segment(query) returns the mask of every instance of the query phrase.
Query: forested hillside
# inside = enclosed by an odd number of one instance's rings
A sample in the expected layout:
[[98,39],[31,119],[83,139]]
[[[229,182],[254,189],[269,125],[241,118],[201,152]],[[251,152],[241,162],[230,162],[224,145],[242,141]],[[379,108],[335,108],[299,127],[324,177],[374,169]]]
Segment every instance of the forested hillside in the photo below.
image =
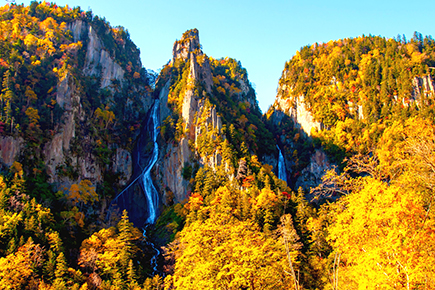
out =
[[[148,267],[142,267],[138,262],[149,263],[149,258],[145,257],[142,234],[129,223],[127,215],[113,221],[105,220],[107,207],[112,197],[131,178],[131,151],[152,100],[148,74],[141,64],[138,50],[123,27],[112,28],[107,21],[78,8],[60,7],[54,4],[33,2],[29,7],[12,4],[0,8],[0,74],[2,78],[0,129],[1,158],[0,207],[0,289],[76,289],[97,286],[107,289],[114,285],[124,285],[128,278],[131,285],[146,280]],[[135,273],[140,276],[140,280],[133,279]]]
[[[279,84],[277,100],[268,113],[269,117],[273,111],[284,111],[298,121],[296,110],[298,102],[312,117],[312,123],[302,128],[308,134],[319,140],[334,159],[340,162],[347,153],[370,153],[384,128],[395,121],[403,121],[412,116],[419,116],[425,118],[434,118],[434,102],[433,98],[435,69],[435,42],[430,36],[424,38],[417,31],[411,41],[399,36],[395,39],[388,39],[377,36],[365,36],[334,41],[302,47],[291,60],[286,63]],[[318,129],[311,132],[311,128]]]
[[[172,182],[164,179],[166,189],[167,205],[157,223],[158,234],[168,237],[170,243],[166,247],[165,286],[178,289],[214,289],[229,288],[233,289],[248,288],[286,289],[293,278],[285,273],[291,271],[288,261],[296,264],[299,246],[295,246],[287,256],[281,234],[277,233],[281,217],[295,209],[297,199],[284,182],[276,177],[271,166],[260,162],[263,155],[275,153],[276,149],[272,136],[265,126],[252,88],[247,78],[247,72],[238,61],[228,58],[216,60],[204,54],[200,48],[198,30],[186,31],[181,40],[175,42],[173,59],[161,72],[155,89],[167,96],[168,116],[162,116],[161,134],[167,154],[163,159],[171,161],[173,156],[189,156],[181,162],[180,177],[186,180],[189,200],[182,201],[179,194],[171,195]],[[290,232],[294,241],[296,234],[291,220],[287,215],[286,225],[281,230]],[[178,165],[179,161],[167,169]]]
[[[433,209],[435,178],[435,113],[434,109],[435,41],[416,32],[411,40],[364,36],[302,47],[285,65],[275,102],[266,114],[262,115],[246,70],[240,61],[230,58],[213,58],[204,53],[197,29],[188,30],[174,43],[172,59],[164,66],[157,77],[142,67],[137,49],[125,28],[111,26],[107,21],[78,8],[60,7],[54,4],[33,2],[28,7],[12,4],[0,8],[0,74],[2,82],[0,128],[0,289],[435,289],[435,215]],[[146,224],[146,216],[122,211],[123,203],[147,208],[145,182],[139,183],[153,152],[157,152],[151,174],[159,199],[156,224]],[[118,193],[131,186],[131,190],[115,211]],[[159,134],[155,143],[149,137],[153,129]],[[148,127],[151,114],[154,128]]]
[[[306,197],[317,204],[322,204],[326,199],[337,202],[323,204],[308,224],[314,226],[315,231],[310,234],[310,244],[329,250],[329,266],[322,271],[329,276],[329,287],[336,289],[367,289],[382,288],[429,289],[434,287],[433,253],[434,215],[432,210],[434,167],[434,110],[435,42],[430,36],[423,38],[417,31],[409,42],[403,37],[388,39],[377,36],[364,36],[303,47],[286,65],[279,83],[277,99],[267,114],[276,136],[282,140],[286,159],[309,163],[308,167],[302,170],[295,164],[292,169],[298,184],[309,183],[315,173],[323,181],[306,192]],[[276,124],[284,124],[292,121],[304,136],[311,136],[311,148],[320,156],[326,152],[331,165],[328,172],[316,172],[316,168],[324,168],[322,162],[293,150],[299,135],[294,135],[294,130],[283,130]]]

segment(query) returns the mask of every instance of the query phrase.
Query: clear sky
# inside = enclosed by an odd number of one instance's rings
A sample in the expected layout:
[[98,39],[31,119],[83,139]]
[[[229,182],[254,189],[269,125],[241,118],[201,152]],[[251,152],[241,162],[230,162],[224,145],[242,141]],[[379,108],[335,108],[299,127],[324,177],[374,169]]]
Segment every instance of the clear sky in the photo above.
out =
[[[105,18],[113,26],[121,25],[129,31],[132,40],[140,48],[142,63],[147,69],[158,70],[171,59],[173,43],[188,29],[197,28],[204,53],[214,58],[229,57],[239,60],[247,70],[249,79],[255,86],[260,107],[264,113],[275,99],[278,82],[285,64],[301,47],[313,43],[372,34],[391,38],[404,33],[407,39],[411,39],[415,30],[425,35],[435,36],[435,0],[410,1],[396,0],[392,1],[374,0],[353,1],[345,0],[315,1],[296,0],[270,0],[266,1],[250,0],[142,0],[138,1],[128,0],[59,0],[54,2],[61,6],[68,5],[72,7],[80,6],[83,11],[91,10],[94,14]],[[19,3],[30,4],[29,0],[23,1],[15,0]]]

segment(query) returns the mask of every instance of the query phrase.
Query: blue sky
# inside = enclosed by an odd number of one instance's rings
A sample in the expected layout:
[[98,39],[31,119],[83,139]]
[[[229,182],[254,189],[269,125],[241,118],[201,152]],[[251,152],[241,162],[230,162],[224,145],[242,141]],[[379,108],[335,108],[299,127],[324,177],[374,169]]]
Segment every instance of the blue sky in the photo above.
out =
[[[371,34],[391,38],[404,33],[409,40],[415,31],[428,35],[435,36],[435,23],[433,14],[435,10],[435,0],[424,0],[415,2],[399,0],[391,1],[374,0],[358,1],[333,0],[329,1],[279,0],[260,1],[254,0],[217,0],[213,1],[199,0],[144,0],[140,1],[124,0],[117,1],[107,0],[59,0],[54,2],[62,6],[67,4],[71,7],[80,6],[83,11],[91,10],[94,14],[105,18],[113,26],[121,25],[129,31],[132,40],[140,48],[142,63],[148,69],[158,70],[171,59],[173,42],[181,37],[182,33],[189,29],[195,28],[199,30],[200,41],[206,54],[214,58],[231,57],[239,60],[248,72],[249,79],[255,86],[260,107],[264,113],[275,99],[278,82],[285,64],[301,47],[313,43]],[[28,5],[30,1],[16,1]]]

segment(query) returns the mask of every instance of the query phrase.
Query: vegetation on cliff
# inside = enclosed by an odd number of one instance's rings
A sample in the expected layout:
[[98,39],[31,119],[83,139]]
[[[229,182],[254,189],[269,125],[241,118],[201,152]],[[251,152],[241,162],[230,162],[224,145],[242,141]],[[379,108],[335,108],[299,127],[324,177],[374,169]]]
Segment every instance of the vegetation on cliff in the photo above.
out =
[[[0,72],[2,79],[0,130],[1,134],[24,139],[26,148],[21,158],[25,173],[28,177],[45,173],[43,152],[44,146],[65,129],[64,122],[75,122],[76,130],[68,158],[73,158],[91,150],[97,158],[97,163],[102,167],[107,166],[117,146],[129,147],[137,134],[140,123],[138,117],[146,115],[144,109],[136,101],[126,102],[136,98],[134,94],[146,95],[150,88],[147,81],[147,75],[139,60],[139,51],[129,38],[128,33],[122,27],[112,28],[106,21],[78,8],[60,7],[54,4],[35,2],[27,7],[13,4],[1,7],[1,23]],[[125,72],[123,85],[118,80],[114,80],[110,87],[101,87],[103,75],[84,72],[93,68],[87,66],[85,59],[88,51],[89,34],[86,26],[91,26],[102,40],[104,47]],[[60,165],[52,175],[63,175],[74,179],[78,178],[77,168],[68,161]],[[67,117],[74,111],[72,120]],[[45,181],[47,177],[42,176],[38,179]]]
[[[143,241],[141,234],[128,222],[128,217],[124,216],[119,223],[115,221],[106,222],[104,210],[119,185],[118,174],[111,166],[117,148],[131,149],[147,110],[137,96],[150,99],[150,86],[147,73],[140,63],[139,51],[130,39],[127,31],[121,27],[112,28],[107,21],[77,8],[61,7],[46,2],[40,3],[35,1],[28,6],[10,4],[0,8],[0,73],[2,80],[0,107],[0,137],[23,140],[21,149],[12,166],[1,164],[0,186],[1,212],[1,226],[0,289],[78,289],[84,285],[95,285],[107,289],[128,279],[132,283],[143,283],[147,276],[148,268],[139,266],[139,260],[145,265],[149,260],[137,248]],[[104,80],[100,67],[93,73],[94,67],[101,64],[85,63],[92,41],[102,41],[102,47],[121,70],[125,72],[122,79]],[[102,168],[102,179],[97,186],[81,174],[77,159],[92,156],[93,162]],[[51,173],[46,163],[47,148],[59,135],[64,143],[60,143],[63,159]],[[74,183],[67,187],[50,184],[48,178],[63,177]],[[103,87],[104,82],[111,85]],[[70,137],[71,142],[65,140]]]
[[[161,71],[154,91],[139,60],[139,52],[122,27],[112,28],[106,21],[78,8],[59,7],[54,4],[32,2],[29,7],[11,4],[0,8],[0,73],[2,80],[0,127],[1,137],[23,138],[25,148],[21,157],[10,166],[2,165],[0,177],[0,289],[378,289],[429,289],[435,287],[435,215],[432,209],[435,172],[434,88],[435,43],[431,37],[422,38],[417,32],[411,41],[368,36],[303,47],[286,65],[280,83],[277,103],[262,117],[246,72],[239,61],[229,58],[214,59],[203,54],[196,28],[188,31],[174,44],[174,58]],[[107,220],[105,210],[117,187],[117,175],[110,167],[116,148],[132,149],[146,111],[135,95],[165,94],[168,102],[160,106],[166,113],[160,128],[160,145],[166,148],[182,148],[191,152],[178,177],[186,181],[188,192],[185,201],[175,202],[169,184],[162,183],[166,201],[154,231],[164,251],[158,276],[150,265],[151,250],[141,232],[130,223],[127,211],[117,220]],[[292,163],[290,183],[294,183],[299,171],[307,165],[314,149],[324,149],[342,170],[327,171],[320,185],[308,194],[314,196],[331,196],[331,200],[322,199],[313,204],[308,203],[302,189],[294,191],[275,175],[273,167],[264,161],[276,154],[277,143]],[[70,155],[54,174],[67,176],[78,181],[56,192],[49,183],[43,147],[63,130],[68,112],[75,112],[73,121],[77,126]],[[85,60],[92,37],[93,30],[112,60],[125,73],[122,79],[103,80],[99,67],[88,67]],[[278,110],[288,114],[302,95],[308,112],[323,126],[308,139],[291,117],[283,114],[276,120]],[[105,176],[97,186],[80,175],[71,158],[83,155],[94,155]],[[58,91],[64,81],[79,97],[66,106]],[[78,29],[83,24],[90,30]]]
[[405,36],[394,39],[388,39],[378,36],[364,36],[339,40],[321,44],[317,43],[304,47],[286,64],[279,82],[278,99],[268,113],[269,117],[274,110],[287,110],[294,107],[297,99],[302,97],[309,113],[323,126],[324,130],[312,134],[338,163],[345,157],[357,153],[366,154],[373,150],[384,129],[397,120],[403,121],[412,116],[420,116],[426,118],[434,118],[433,83],[435,76],[435,42],[431,36],[423,38],[421,34],[416,32],[410,41],[406,41]]
[[[387,289],[416,289],[433,286],[435,279],[431,265],[435,248],[432,242],[435,217],[432,210],[433,194],[434,104],[435,91],[434,86],[435,41],[429,36],[424,38],[416,32],[410,42],[401,37],[393,39],[371,36],[346,39],[303,47],[286,65],[281,78],[276,102],[268,112],[269,122],[276,136],[282,140],[287,156],[292,156],[296,135],[291,129],[282,130],[274,124],[277,112],[282,111],[290,115],[281,119],[297,121],[297,116],[292,115],[298,100],[303,100],[308,113],[322,125],[320,130],[312,130],[311,134],[315,147],[326,151],[339,166],[341,173],[332,169],[323,176],[323,183],[309,193],[312,198],[342,196],[338,201],[320,206],[318,213],[312,216],[307,223],[310,228],[308,240],[313,249],[329,256],[327,262],[315,255],[310,257],[317,262],[308,267],[313,270],[320,265],[324,283],[322,287],[337,289],[373,289],[379,287]],[[302,159],[299,152],[293,158]],[[303,286],[311,288],[305,280]]]

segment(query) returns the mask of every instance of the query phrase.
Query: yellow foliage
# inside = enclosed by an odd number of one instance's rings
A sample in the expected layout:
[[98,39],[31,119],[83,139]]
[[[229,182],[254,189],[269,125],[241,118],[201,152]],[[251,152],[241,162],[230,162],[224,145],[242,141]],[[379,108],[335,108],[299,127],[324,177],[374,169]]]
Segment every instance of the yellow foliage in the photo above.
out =
[[99,201],[98,196],[95,190],[95,187],[93,187],[91,182],[90,181],[85,179],[86,180],[81,180],[79,184],[72,184],[68,192],[67,198],[71,201],[73,205],[86,205],[89,201],[92,205],[95,201]]
[[9,255],[0,259],[0,289],[21,289],[28,285],[30,281],[29,281],[34,274],[33,270],[37,263],[41,261],[41,249],[38,245],[32,244],[34,243],[30,241],[26,243],[26,244],[19,248],[17,252]]
[[25,113],[26,115],[29,119],[31,123],[38,124],[40,117],[38,114],[38,110],[31,107],[30,107],[26,109]]
[[115,114],[106,107],[103,111],[101,108],[97,108],[95,111],[95,117],[99,122],[101,128],[107,129],[109,125],[113,123],[116,118],[115,119]]
[[278,199],[276,195],[272,190],[265,188],[263,188],[258,196],[257,195],[255,206],[254,204],[254,208],[258,209],[259,208],[272,208],[277,201]]
[[251,158],[250,163],[253,168],[261,168],[262,164],[259,161],[257,155],[251,155]]
[[188,207],[190,210],[194,210],[195,211],[199,209],[203,204],[203,198],[200,194],[196,193],[193,193],[189,198]]
[[133,242],[137,240],[142,234],[128,221],[128,217],[125,210],[121,220],[118,224],[117,228],[113,227],[106,229],[102,229],[98,232],[94,233],[91,237],[83,241],[80,250],[79,265],[92,273],[97,271],[102,274],[107,275],[113,279],[119,274],[127,272],[127,267],[129,262],[139,250]]
[[18,174],[21,178],[22,177],[24,173],[23,170],[22,164],[17,161],[14,161],[11,167],[11,171]]
[[171,279],[176,289],[288,289],[291,279],[284,271],[289,271],[285,258],[284,248],[282,244],[271,238],[266,238],[262,233],[257,231],[254,224],[233,219],[228,214],[222,213],[213,215],[204,222],[196,221],[184,229],[180,234],[180,256],[177,260],[175,267],[175,272]]
[[25,45],[29,48],[29,47],[36,46],[38,43],[39,39],[35,36],[34,35],[29,33],[30,34],[27,34],[24,40]]
[[411,285],[411,289],[423,284],[433,273],[432,267],[435,263],[435,233],[433,229],[435,223],[433,219],[427,219],[427,211],[423,206],[421,195],[411,190],[407,190],[370,178],[366,178],[362,189],[340,200],[335,223],[329,229],[329,237],[335,249],[340,253],[345,264],[344,269],[339,271],[345,272],[347,277],[351,277],[359,285],[359,289],[393,288],[397,285]]
[[415,65],[423,63],[427,57],[425,53],[415,52],[413,52],[411,56],[411,62]]
[[38,99],[36,93],[28,86],[26,86],[25,96],[30,100],[36,100]]
[[220,86],[217,86],[217,91],[222,94],[225,94],[226,92],[224,88]]

